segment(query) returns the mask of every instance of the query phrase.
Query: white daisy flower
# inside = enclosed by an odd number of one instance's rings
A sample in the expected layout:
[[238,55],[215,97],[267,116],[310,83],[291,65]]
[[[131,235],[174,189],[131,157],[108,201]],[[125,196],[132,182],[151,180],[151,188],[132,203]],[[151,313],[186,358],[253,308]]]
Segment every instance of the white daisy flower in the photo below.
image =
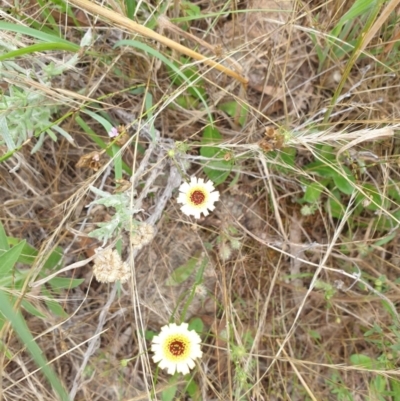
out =
[[218,191],[214,191],[214,184],[210,181],[206,182],[201,178],[191,177],[190,183],[183,182],[179,189],[180,193],[176,202],[183,204],[181,207],[181,211],[188,216],[193,215],[196,219],[200,218],[202,212],[206,217],[209,213],[208,210],[214,210],[214,203],[219,200],[220,195]]
[[172,375],[177,371],[178,373],[187,374],[195,365],[194,359],[202,357],[202,352],[200,348],[201,338],[196,332],[188,329],[188,325],[186,322],[179,325],[173,323],[162,327],[159,335],[153,338],[151,349],[155,354],[151,357],[155,363],[159,363],[159,367],[163,369],[167,368],[168,374]]

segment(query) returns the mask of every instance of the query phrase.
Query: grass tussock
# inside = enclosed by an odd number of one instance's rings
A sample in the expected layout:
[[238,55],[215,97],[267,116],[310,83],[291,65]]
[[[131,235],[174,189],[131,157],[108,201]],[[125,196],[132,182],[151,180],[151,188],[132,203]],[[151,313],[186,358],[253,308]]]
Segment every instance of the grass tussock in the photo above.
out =
[[[400,401],[399,358],[400,322],[397,307],[399,300],[400,151],[399,10],[398,1],[280,1],[268,0],[187,2],[51,0],[18,2],[0,1],[0,301],[1,397],[5,400],[281,400]],[[164,325],[184,322],[201,336],[203,354],[189,375],[169,375],[152,361],[151,343]],[[212,182],[220,200],[198,219],[186,215],[177,200],[192,175]],[[208,192],[201,186],[196,199]]]

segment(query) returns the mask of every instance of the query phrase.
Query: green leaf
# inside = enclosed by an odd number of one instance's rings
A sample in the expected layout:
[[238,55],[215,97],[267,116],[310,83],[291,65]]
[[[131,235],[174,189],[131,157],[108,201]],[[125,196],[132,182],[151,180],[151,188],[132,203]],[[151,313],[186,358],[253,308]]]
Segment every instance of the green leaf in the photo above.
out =
[[327,202],[326,207],[328,213],[331,213],[332,217],[337,218],[342,218],[344,214],[345,209],[341,202],[340,201],[340,193],[336,190],[337,191],[332,191],[329,197]]
[[[27,243],[25,243],[20,256],[17,262],[28,265],[32,265],[35,261],[35,260],[38,255],[38,251],[33,247]],[[46,269],[52,269],[57,266],[60,262],[62,258],[63,254],[63,249],[60,247],[56,247],[49,256],[45,262],[43,267]],[[15,246],[20,243],[20,239],[11,237],[8,237],[8,243]]]
[[76,279],[68,278],[56,277],[48,281],[50,286],[51,286],[53,290],[68,289],[76,288],[78,286],[85,280],[83,279]]
[[[190,64],[190,60],[189,60],[181,56],[181,61],[182,65],[174,62],[175,69],[171,69],[171,67],[167,65],[167,67],[171,75],[172,83],[177,86],[186,85],[190,83],[187,88],[187,92],[192,96],[197,99],[201,100],[202,98],[206,98],[207,93],[204,87],[205,85],[204,81],[198,73],[196,67]],[[177,69],[182,73],[179,75],[175,74]]]
[[174,286],[182,284],[185,281],[191,276],[199,260],[197,256],[190,258],[188,262],[181,266],[175,269],[170,276],[166,281],[166,285],[169,286]]
[[0,256],[10,249],[8,242],[8,240],[3,226],[0,220]]
[[[360,190],[356,196],[356,201],[362,203],[363,207],[368,210],[375,211],[379,210],[380,208],[384,206],[384,201],[383,196],[379,193],[374,185],[368,183],[361,186]],[[360,193],[362,189],[363,193]]]
[[326,188],[324,186],[317,182],[312,182],[312,183],[308,185],[304,194],[303,199],[305,201],[312,204],[316,202],[320,199],[322,191]]
[[162,391],[161,396],[161,400],[164,401],[172,401],[176,399],[175,397],[176,393],[178,390],[178,388],[175,383],[176,382],[176,378],[172,377],[168,380],[168,387],[164,390]]
[[[209,125],[203,130],[202,146],[200,150],[201,156],[209,158],[222,159],[228,152],[217,146],[212,146],[222,141],[222,136],[216,127]],[[210,180],[216,185],[223,183],[229,175],[234,163],[233,159],[229,160],[211,160],[206,162],[204,169],[204,171]]]
[[192,400],[197,401],[197,400],[201,400],[200,394],[200,389],[196,382],[194,380],[192,376],[188,376],[187,379],[187,384],[185,390],[186,392]]
[[50,300],[46,301],[45,302],[45,303],[48,308],[53,314],[62,318],[67,318],[68,316],[68,315],[61,306],[58,302]]
[[197,332],[198,333],[202,333],[204,329],[204,325],[202,320],[199,318],[194,318],[190,320],[188,328],[190,329],[188,330],[193,330]]
[[400,384],[397,380],[391,379],[389,381],[391,389],[393,393],[393,401],[400,401]]
[[225,103],[219,104],[217,108],[227,113],[230,117],[234,118],[239,117],[238,121],[241,126],[242,126],[246,123],[248,112],[248,106],[245,104],[240,104],[236,101],[230,101]]
[[323,162],[318,160],[314,162],[310,163],[305,166],[305,170],[311,173],[313,173],[326,178],[333,178],[338,175],[338,172],[336,171],[331,167],[327,165]]
[[381,364],[377,361],[363,354],[354,354],[350,356],[350,361],[353,365],[362,367],[366,369],[378,369]]
[[347,176],[343,176],[343,175],[339,173],[333,177],[334,182],[338,189],[343,193],[347,195],[351,195],[354,192],[355,186],[354,187],[355,180],[354,176],[353,176],[348,168],[344,166],[343,168],[346,175]]
[[28,328],[24,319],[20,313],[15,311],[8,297],[4,292],[0,291],[0,311],[9,322],[10,322],[15,334],[19,337],[22,342],[31,355],[36,364],[40,367],[41,371],[50,383],[51,387],[62,401],[70,401],[67,393],[61,382],[54,372],[52,368],[44,357],[41,349],[37,344]]
[[200,152],[201,156],[210,158],[214,157],[222,151],[218,145],[222,141],[223,137],[222,136],[217,128],[211,125],[209,125],[204,129],[203,133],[202,142],[201,140],[202,146]]
[[21,24],[16,24],[0,21],[0,30],[10,31],[30,36],[45,42],[54,42],[71,45],[77,46],[79,50],[79,46],[75,45],[71,42],[62,38],[58,37],[54,35],[45,33],[38,30],[27,27]]
[[294,167],[296,154],[297,153],[296,148],[292,147],[285,147],[284,149],[283,147],[279,153],[279,156],[283,164],[289,167]]
[[68,318],[68,315],[64,310],[59,303],[53,300],[51,300],[52,296],[52,294],[46,288],[42,287],[42,292],[48,299],[45,303],[49,310],[57,316],[64,318]]
[[226,170],[226,162],[224,161],[211,161],[207,163],[207,167],[204,167],[204,171],[208,178],[213,182],[215,186],[222,184],[228,177],[231,171],[231,166],[229,166],[229,170]]
[[18,260],[25,244],[25,240],[24,240],[20,242],[20,243],[4,253],[0,257],[0,277],[3,277],[8,275],[13,268],[15,264]]
[[21,305],[26,311],[32,315],[43,319],[47,317],[42,313],[28,301],[26,300],[22,300]]
[[51,43],[41,43],[28,46],[22,48],[17,50],[7,52],[7,53],[0,55],[0,62],[7,59],[19,57],[28,54],[45,51],[52,50],[58,50],[56,51],[63,50],[73,52],[78,52],[80,48],[79,46],[72,43],[66,43],[55,42]]

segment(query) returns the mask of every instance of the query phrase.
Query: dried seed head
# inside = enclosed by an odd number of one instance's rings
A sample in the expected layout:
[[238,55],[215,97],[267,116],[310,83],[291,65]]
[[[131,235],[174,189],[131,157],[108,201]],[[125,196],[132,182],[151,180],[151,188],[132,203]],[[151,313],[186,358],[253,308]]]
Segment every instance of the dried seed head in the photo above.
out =
[[96,251],[97,255],[94,261],[93,272],[98,282],[110,282],[121,281],[121,284],[125,282],[130,278],[131,272],[129,267],[127,263],[122,262],[121,258],[117,251],[110,248],[104,250],[102,249]]
[[232,250],[230,246],[226,243],[221,243],[219,249],[219,254],[220,258],[224,261],[226,261],[230,258],[232,254]]
[[195,289],[195,293],[198,297],[203,299],[204,298],[208,296],[208,291],[207,287],[203,284],[198,284]]
[[153,226],[146,223],[141,223],[141,224],[135,232],[131,237],[131,243],[134,248],[140,249],[144,246],[150,243],[154,237],[155,233],[154,227]]

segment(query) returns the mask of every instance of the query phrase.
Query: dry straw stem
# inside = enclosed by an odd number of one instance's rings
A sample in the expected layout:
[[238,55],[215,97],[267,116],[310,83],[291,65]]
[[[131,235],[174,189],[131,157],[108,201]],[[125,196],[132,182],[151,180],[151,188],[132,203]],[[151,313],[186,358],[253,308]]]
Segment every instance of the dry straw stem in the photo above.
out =
[[198,60],[211,67],[216,69],[237,80],[244,85],[248,85],[248,79],[215,61],[186,47],[135,22],[126,17],[106,8],[102,7],[87,0],[69,0],[70,3],[92,13],[97,14],[132,32],[136,33],[157,41],[160,43],[192,58]]

